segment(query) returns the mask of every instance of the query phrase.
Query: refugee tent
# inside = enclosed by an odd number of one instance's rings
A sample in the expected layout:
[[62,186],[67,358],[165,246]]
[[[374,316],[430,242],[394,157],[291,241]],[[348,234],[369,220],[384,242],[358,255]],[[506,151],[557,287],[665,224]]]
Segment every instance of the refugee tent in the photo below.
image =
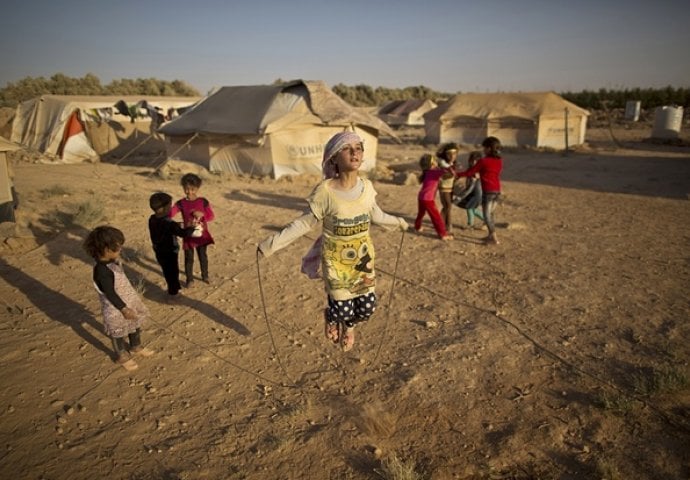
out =
[[158,131],[166,135],[169,160],[182,160],[196,163],[212,171],[221,171],[274,177],[303,173],[320,173],[323,148],[330,137],[340,131],[349,130],[358,133],[364,140],[364,161],[362,169],[367,170],[375,166],[379,133],[395,136],[388,126],[375,116],[355,109],[331,91],[324,82],[295,80],[284,84],[248,86],[228,86],[220,88],[179,117],[163,125]]
[[419,125],[424,125],[424,119],[423,115],[429,111],[437,107],[436,103],[428,99],[410,99],[408,100],[397,100],[389,102],[380,108],[377,113],[379,117],[390,126]]
[[589,112],[566,100],[551,91],[542,93],[491,93],[487,94],[475,93],[458,94],[433,110],[424,115],[426,141],[433,143],[455,142],[473,145],[480,143],[486,136],[496,136],[504,146],[525,146],[548,147],[560,149],[565,148],[566,126],[569,146],[584,143],[587,119]]
[[152,139],[142,151],[164,150],[163,141],[151,135],[168,114],[180,109],[187,108],[200,99],[196,97],[174,97],[44,95],[21,103],[17,107],[12,126],[11,140],[24,146],[59,158],[68,163],[97,159],[102,156],[123,154],[147,139]]
[[4,138],[0,136],[0,222],[14,222],[15,218],[14,213],[15,199],[13,195],[13,185],[11,167],[5,152],[17,150],[21,147],[13,144]]

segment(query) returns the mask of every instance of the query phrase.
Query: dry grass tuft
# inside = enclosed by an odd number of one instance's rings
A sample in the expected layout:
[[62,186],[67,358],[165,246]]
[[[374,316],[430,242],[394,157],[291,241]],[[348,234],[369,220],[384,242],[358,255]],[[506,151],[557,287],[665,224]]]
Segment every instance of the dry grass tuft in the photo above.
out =
[[424,476],[416,471],[416,465],[414,461],[410,460],[403,460],[394,454],[385,459],[382,463],[381,468],[374,471],[381,477],[386,480],[424,480]]

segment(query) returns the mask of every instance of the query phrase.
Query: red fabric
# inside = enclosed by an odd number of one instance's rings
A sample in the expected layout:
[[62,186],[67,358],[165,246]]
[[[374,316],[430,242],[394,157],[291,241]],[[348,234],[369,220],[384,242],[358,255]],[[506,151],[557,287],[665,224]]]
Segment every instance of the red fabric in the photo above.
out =
[[484,193],[498,193],[501,191],[500,178],[500,174],[502,170],[503,163],[501,158],[493,157],[483,157],[470,169],[456,173],[456,177],[470,177],[479,172],[481,185]]
[[78,110],[75,110],[70,116],[66,124],[65,128],[63,132],[63,137],[57,152],[59,157],[62,158],[63,156],[64,148],[68,139],[73,136],[84,131],[84,129],[79,119]]
[[446,227],[437,208],[435,200],[422,200],[421,197],[418,201],[418,213],[415,222],[415,229],[418,230],[422,227],[422,221],[426,213],[428,212],[437,234],[442,238],[447,235]]
[[436,195],[441,177],[445,174],[449,173],[448,169],[432,168],[424,171],[424,177],[421,188],[418,195],[418,199],[428,201],[434,200]]
[[[172,218],[178,213],[182,214],[184,226],[187,227],[194,225],[194,218],[193,211],[202,211],[203,215],[200,222],[203,228],[203,232],[201,237],[183,237],[183,249],[192,249],[197,247],[215,243],[209,231],[207,222],[212,221],[215,216],[210,204],[204,197],[198,197],[194,200],[190,200],[183,198],[173,204],[168,217]],[[177,205],[180,204],[181,208]]]

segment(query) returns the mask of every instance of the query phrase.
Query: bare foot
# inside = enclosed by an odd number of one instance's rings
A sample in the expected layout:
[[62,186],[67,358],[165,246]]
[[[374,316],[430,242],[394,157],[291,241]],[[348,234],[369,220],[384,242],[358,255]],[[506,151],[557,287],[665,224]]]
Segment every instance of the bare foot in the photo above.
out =
[[337,322],[329,322],[327,315],[328,309],[324,309],[325,333],[326,338],[336,344],[339,342],[339,326]]
[[454,236],[450,234],[449,234],[442,237],[441,236],[441,240],[445,241],[449,241],[454,239]]
[[138,347],[131,350],[132,353],[138,356],[144,357],[148,357],[153,356],[155,352],[145,347]]
[[488,245],[498,245],[499,243],[495,235],[489,235],[483,239],[484,243]]
[[133,371],[137,369],[139,367],[138,366],[134,359],[125,357],[126,356],[121,356],[117,358],[116,363],[117,363],[122,366],[125,370],[129,371]]
[[355,340],[354,327],[350,328],[345,328],[342,335],[341,344],[343,352],[348,352],[353,348]]

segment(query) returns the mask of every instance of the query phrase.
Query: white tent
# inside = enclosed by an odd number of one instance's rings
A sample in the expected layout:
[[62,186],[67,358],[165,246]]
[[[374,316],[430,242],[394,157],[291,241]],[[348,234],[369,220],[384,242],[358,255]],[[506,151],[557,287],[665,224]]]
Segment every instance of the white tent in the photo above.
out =
[[424,114],[437,107],[436,103],[427,99],[410,99],[408,100],[398,100],[389,102],[380,108],[377,113],[380,118],[389,125],[394,126],[401,126],[406,125],[410,126],[417,125],[424,125]]
[[500,139],[504,146],[525,146],[548,147],[560,149],[565,148],[566,134],[566,123],[568,147],[584,143],[587,119],[589,112],[566,100],[551,91],[544,93],[498,93],[484,94],[470,93],[456,95],[435,109],[424,115],[426,140],[433,143],[455,142],[473,145],[480,143],[486,136],[494,136]]
[[[164,97],[43,95],[18,105],[12,126],[11,140],[24,146],[61,159],[65,162],[75,162],[97,159],[103,155],[122,153],[135,146],[152,134],[157,126],[160,118],[155,112],[166,115],[170,109],[175,110],[193,105],[200,98],[194,97]],[[163,150],[163,144],[159,140],[157,150]],[[153,148],[155,142],[151,142],[148,147]]]
[[14,223],[14,200],[12,192],[12,177],[10,165],[5,152],[17,150],[21,147],[13,144],[0,136],[0,222],[10,221]]
[[388,126],[375,116],[355,109],[335,94],[323,82],[298,80],[280,85],[232,86],[220,88],[179,117],[163,125],[158,131],[166,135],[169,159],[194,162],[212,171],[223,171],[279,177],[284,175],[321,172],[321,159],[325,144],[332,135],[343,130],[355,131],[364,139],[365,151],[363,171],[375,167],[379,132],[395,136]]

